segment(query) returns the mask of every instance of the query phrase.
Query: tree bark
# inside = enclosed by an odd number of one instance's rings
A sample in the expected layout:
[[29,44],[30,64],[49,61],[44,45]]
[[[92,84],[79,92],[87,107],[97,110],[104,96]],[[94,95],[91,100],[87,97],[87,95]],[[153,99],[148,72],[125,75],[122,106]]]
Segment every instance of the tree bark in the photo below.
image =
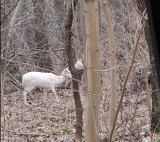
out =
[[[158,88],[158,83],[156,70],[155,66],[155,62],[154,58],[152,42],[151,41],[151,37],[149,27],[148,20],[144,19],[145,26],[144,31],[145,31],[145,35],[149,50],[150,60],[151,66],[151,70],[152,74],[150,78],[150,83],[152,90],[152,95],[151,93],[152,99],[152,105],[151,122],[151,130],[156,132],[160,132],[160,121],[159,123],[160,119],[160,95],[158,91],[156,91]],[[137,0],[137,5],[140,12],[143,13],[146,8],[146,0]]]
[[[72,3],[70,3],[70,5],[67,10],[64,22],[64,39],[66,47],[65,47],[67,52],[68,60],[68,65],[70,70],[72,74],[73,80],[72,79],[73,85],[73,92],[75,104],[76,110],[76,124],[74,125],[76,130],[76,142],[80,142],[82,141],[82,137],[83,119],[82,120],[83,113],[83,108],[81,102],[80,93],[79,95],[79,90],[78,81],[75,80],[79,80],[81,77],[82,73],[75,69],[74,64],[75,66],[76,56],[74,49],[72,47],[72,43],[71,38],[72,40],[72,34],[71,30],[73,21],[73,16]],[[77,1],[78,0],[74,0],[74,4],[73,7],[75,8]]]
[[[106,23],[106,28],[108,35],[108,40],[110,41],[108,41],[111,58],[110,61],[110,68],[114,67],[115,65],[116,67],[116,45],[114,33],[112,24],[111,17],[109,11],[108,5],[106,0],[102,0],[102,5],[105,17]],[[111,135],[111,131],[114,125],[114,119],[112,118],[115,118],[116,106],[116,95],[117,91],[116,76],[116,70],[114,69],[110,71],[110,82],[111,86],[110,91],[110,97],[109,118],[110,129],[109,130],[109,135],[112,138],[109,138],[110,142],[114,142],[115,140],[115,128],[113,133],[112,136]]]
[[85,133],[85,141],[88,142],[98,142],[99,140],[99,132],[98,134],[99,128],[99,114],[100,94],[100,74],[94,70],[99,70],[100,68],[100,45],[99,28],[98,9],[97,5],[97,1],[93,0],[85,0],[84,5],[85,20],[86,32],[86,54],[85,52],[87,60],[86,62],[87,64],[87,91],[86,114]]

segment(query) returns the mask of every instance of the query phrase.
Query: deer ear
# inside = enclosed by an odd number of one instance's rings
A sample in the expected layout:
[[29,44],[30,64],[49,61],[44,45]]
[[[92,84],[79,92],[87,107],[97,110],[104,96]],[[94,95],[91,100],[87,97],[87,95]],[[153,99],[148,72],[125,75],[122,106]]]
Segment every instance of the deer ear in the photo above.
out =
[[69,72],[70,72],[69,67],[68,67],[65,69]]

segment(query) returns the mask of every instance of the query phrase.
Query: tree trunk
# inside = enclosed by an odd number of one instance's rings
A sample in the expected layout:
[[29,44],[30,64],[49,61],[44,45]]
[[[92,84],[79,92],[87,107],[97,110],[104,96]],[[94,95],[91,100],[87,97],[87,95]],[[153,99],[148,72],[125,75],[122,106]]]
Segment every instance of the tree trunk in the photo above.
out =
[[[106,28],[108,35],[108,40],[110,41],[108,41],[111,58],[110,61],[110,68],[114,67],[115,65],[116,67],[116,45],[114,33],[112,24],[111,17],[109,12],[108,5],[106,0],[102,0],[102,5],[105,17],[106,23]],[[110,99],[109,116],[109,122],[110,126],[109,133],[110,139],[109,137],[110,142],[114,142],[115,140],[115,129],[112,135],[111,132],[114,125],[114,119],[112,118],[115,118],[116,106],[116,95],[117,91],[116,76],[116,70],[114,69],[110,71],[110,80],[111,84],[110,87],[111,85],[110,92]]]
[[33,58],[36,66],[40,66],[38,67],[43,68],[47,69],[52,70],[51,61],[50,55],[49,52],[47,52],[49,49],[48,44],[48,40],[46,35],[45,32],[46,27],[45,20],[44,16],[45,2],[44,0],[32,0],[34,9],[33,10],[34,18],[35,16],[34,23],[34,28],[35,26],[34,34],[34,38],[35,42],[34,49],[32,46],[31,48],[35,53],[33,54]]
[[[151,130],[156,132],[160,132],[160,121],[159,123],[160,119],[160,96],[158,91],[154,91],[158,89],[158,83],[156,70],[155,65],[155,63],[153,51],[153,47],[151,41],[151,37],[149,28],[148,23],[149,22],[144,19],[145,26],[144,31],[145,31],[145,35],[149,50],[150,60],[151,66],[151,70],[152,74],[150,78],[150,83],[152,90],[152,95],[151,93],[152,99],[152,105],[151,122]],[[146,8],[146,0],[137,0],[137,5],[140,12],[143,13]]]
[[84,7],[85,16],[86,34],[86,52],[87,62],[86,60],[87,66],[87,96],[86,112],[85,135],[85,141],[88,142],[98,142],[99,140],[99,133],[98,135],[99,127],[99,114],[100,94],[100,75],[99,73],[94,70],[96,70],[100,69],[100,46],[99,27],[99,23],[98,14],[97,1],[93,0],[85,0]]
[[[67,51],[67,55],[69,60],[68,61],[69,68],[72,74],[73,80],[73,92],[75,104],[76,110],[76,122],[75,126],[76,132],[76,142],[81,142],[82,140],[82,134],[83,120],[82,118],[83,114],[83,110],[81,102],[80,93],[79,95],[79,90],[78,81],[75,80],[79,80],[81,77],[82,73],[78,72],[79,71],[75,69],[74,64],[75,66],[76,55],[74,49],[72,47],[71,37],[72,38],[71,26],[72,28],[73,18],[72,3],[71,3],[67,10],[64,22],[64,38],[66,47],[65,47]],[[75,8],[77,1],[78,0],[74,0],[74,8]]]
[[84,51],[85,53],[86,45],[86,36],[85,23],[84,10],[84,0],[81,0],[80,3],[80,17],[81,21],[80,25],[81,29],[82,40]]
[[[81,0],[80,3],[80,14],[81,24],[80,22],[81,26],[80,24],[81,29],[81,33],[83,46],[83,62],[85,66],[83,67],[87,67],[86,66],[87,63],[85,62],[87,61],[86,58],[86,53],[85,55],[86,51],[86,35],[85,22],[84,7],[84,0]],[[86,84],[86,77],[87,79],[86,72],[86,68],[84,69],[83,78],[82,81],[83,79],[85,86]],[[84,92],[87,92],[86,87],[86,86],[83,88]]]

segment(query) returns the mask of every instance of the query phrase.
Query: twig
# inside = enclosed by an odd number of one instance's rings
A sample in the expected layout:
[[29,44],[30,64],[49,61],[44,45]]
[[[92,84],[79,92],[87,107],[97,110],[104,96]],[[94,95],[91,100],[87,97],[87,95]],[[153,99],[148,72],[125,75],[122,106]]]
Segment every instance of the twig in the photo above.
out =
[[52,72],[52,70],[45,69],[37,66],[25,63],[21,62],[15,61],[10,60],[4,57],[1,57],[1,59],[6,60],[6,61],[15,63],[20,64],[26,65],[38,68],[44,70]]
[[17,87],[21,89],[23,88],[23,87],[19,81],[17,80],[7,71],[6,73],[8,74],[10,78],[14,80],[13,84]]
[[7,18],[15,8],[18,4],[20,0],[17,1],[17,2],[8,13],[4,16],[3,17],[0,23],[1,25],[2,23],[6,18],[7,20]]
[[[145,15],[141,13],[141,12],[134,3],[130,0],[129,1],[129,3],[132,4],[132,5],[137,11],[141,16],[142,17],[146,20],[149,19],[145,16],[143,16]],[[143,13],[147,10],[146,8],[145,11]]]
[[137,49],[138,49],[138,45],[141,35],[142,31],[144,27],[144,23],[140,29],[140,32],[137,39],[134,52],[133,55],[130,67],[127,74],[126,79],[125,79],[122,91],[122,95],[120,99],[116,113],[114,119],[114,125],[113,125],[109,139],[109,142],[111,141],[114,130],[115,129],[116,121],[118,117],[119,112],[122,104],[123,98],[125,94],[125,90],[128,79],[131,72],[133,66],[136,53]]

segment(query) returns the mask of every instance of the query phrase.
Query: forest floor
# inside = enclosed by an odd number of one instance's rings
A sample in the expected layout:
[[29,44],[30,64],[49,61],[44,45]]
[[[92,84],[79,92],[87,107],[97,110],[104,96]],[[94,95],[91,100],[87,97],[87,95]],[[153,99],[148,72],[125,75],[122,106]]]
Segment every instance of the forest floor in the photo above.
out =
[[[33,95],[28,95],[27,99],[33,103],[27,106],[23,103],[23,97],[21,91],[12,91],[7,93],[4,97],[4,113],[2,113],[1,122],[1,137],[3,140],[3,142],[73,142],[74,138],[75,131],[74,124],[76,123],[75,112],[75,107],[73,97],[72,95],[66,96],[61,96],[61,100],[60,104],[54,101],[54,98],[50,92],[47,97],[46,103],[43,102],[43,92],[34,92]],[[135,97],[126,96],[124,99],[123,104],[117,124],[117,138],[116,142],[130,142],[131,139],[136,142],[157,142],[158,136],[154,134],[149,131],[149,117],[148,108],[146,104],[146,97],[143,95],[137,99],[136,95],[132,95]],[[108,99],[105,97],[101,97],[100,118],[100,136],[103,140],[105,142],[106,132],[108,117]],[[85,111],[85,95],[81,95],[82,103]],[[85,112],[84,117],[85,119]]]

